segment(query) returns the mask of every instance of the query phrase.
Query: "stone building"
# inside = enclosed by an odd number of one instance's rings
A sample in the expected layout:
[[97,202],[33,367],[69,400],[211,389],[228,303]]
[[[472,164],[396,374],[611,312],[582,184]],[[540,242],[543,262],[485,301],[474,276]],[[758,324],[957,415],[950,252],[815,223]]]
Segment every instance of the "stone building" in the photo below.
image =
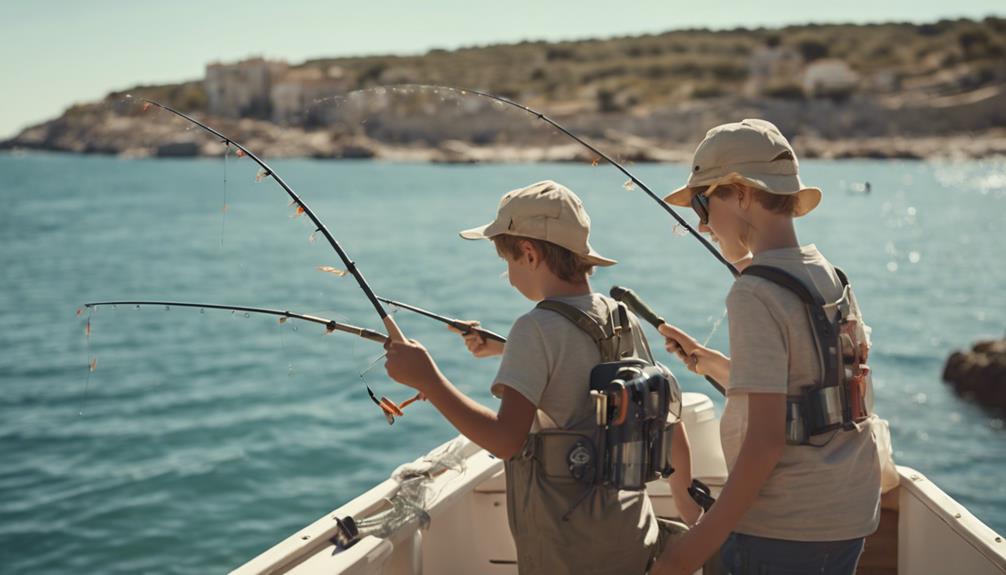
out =
[[231,64],[215,63],[207,64],[204,82],[208,100],[208,112],[213,115],[227,117],[250,117],[266,119],[271,118],[271,89],[274,82],[288,72],[288,64],[284,61],[272,61],[261,58],[254,58]]
[[350,86],[342,69],[337,66],[332,66],[326,69],[311,67],[289,70],[272,84],[269,94],[272,121],[281,124],[310,125],[324,124],[331,120],[330,116],[336,104],[326,100],[336,95],[345,93]]

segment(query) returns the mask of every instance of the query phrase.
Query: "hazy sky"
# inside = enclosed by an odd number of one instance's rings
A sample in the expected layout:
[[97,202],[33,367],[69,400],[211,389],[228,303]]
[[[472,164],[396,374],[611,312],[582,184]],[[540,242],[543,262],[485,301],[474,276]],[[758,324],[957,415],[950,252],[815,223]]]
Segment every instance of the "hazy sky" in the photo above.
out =
[[357,2],[288,0],[229,0],[225,2],[109,0],[70,1],[4,0],[0,5],[0,71],[5,87],[0,98],[0,137],[9,136],[24,126],[56,116],[71,103],[97,99],[109,91],[143,83],[173,82],[201,77],[206,63],[215,60],[231,61],[256,54],[298,62],[311,57],[384,53],[421,53],[433,47],[447,48],[535,39],[549,40],[627,35],[690,27],[778,26],[792,23],[823,22],[932,21],[940,18],[1006,15],[1003,0],[845,0],[841,2],[770,0],[731,3],[708,0],[619,0],[615,1],[515,0],[484,2],[452,0],[404,1],[366,0]]

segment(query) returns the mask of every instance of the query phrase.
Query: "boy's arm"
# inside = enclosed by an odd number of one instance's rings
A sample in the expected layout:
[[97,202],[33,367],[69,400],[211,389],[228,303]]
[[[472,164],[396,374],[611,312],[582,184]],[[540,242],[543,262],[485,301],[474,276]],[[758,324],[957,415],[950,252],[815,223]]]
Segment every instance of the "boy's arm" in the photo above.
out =
[[702,514],[703,510],[692,498],[688,491],[692,481],[690,453],[690,447],[684,423],[680,422],[675,428],[672,434],[671,447],[671,465],[674,471],[668,479],[673,498],[683,521],[689,525],[694,525]]
[[500,459],[508,459],[520,450],[529,432],[537,408],[526,398],[510,387],[504,386],[501,407],[497,413],[471,399],[455,387],[441,372],[425,348],[416,341],[403,342],[390,342],[387,346],[388,352],[385,366],[390,377],[394,380],[418,390],[464,435]]
[[495,413],[489,408],[474,401],[459,390],[445,378],[441,382],[425,392],[428,400],[465,436],[500,459],[509,459],[520,451],[528,435],[537,408],[520,393],[507,386],[503,386],[503,395],[499,411]]
[[785,444],[786,394],[770,393],[749,393],[748,398],[748,426],[737,460],[717,501],[696,526],[680,538],[661,556],[653,570],[653,574],[691,573],[698,569],[706,559],[714,554],[756,499],[759,491],[774,469],[782,455]]

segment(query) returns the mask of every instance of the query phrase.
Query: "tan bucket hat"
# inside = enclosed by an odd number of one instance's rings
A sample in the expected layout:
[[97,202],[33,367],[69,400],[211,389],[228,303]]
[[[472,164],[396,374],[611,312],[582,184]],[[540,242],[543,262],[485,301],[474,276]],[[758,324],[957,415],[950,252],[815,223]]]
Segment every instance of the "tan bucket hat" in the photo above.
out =
[[804,186],[800,178],[797,158],[790,144],[773,123],[758,119],[746,119],[740,122],[729,123],[718,126],[709,131],[694,153],[689,179],[685,185],[664,198],[668,204],[687,207],[691,203],[691,188],[710,186],[730,180],[740,180],[773,194],[797,196],[794,215],[798,217],[807,214],[821,202],[821,189]]
[[593,265],[609,266],[618,262],[598,254],[589,244],[590,219],[580,199],[569,188],[550,180],[546,180],[506,193],[501,199],[495,220],[488,224],[460,232],[461,237],[468,240],[489,239],[502,234],[539,239],[558,245],[582,257]]

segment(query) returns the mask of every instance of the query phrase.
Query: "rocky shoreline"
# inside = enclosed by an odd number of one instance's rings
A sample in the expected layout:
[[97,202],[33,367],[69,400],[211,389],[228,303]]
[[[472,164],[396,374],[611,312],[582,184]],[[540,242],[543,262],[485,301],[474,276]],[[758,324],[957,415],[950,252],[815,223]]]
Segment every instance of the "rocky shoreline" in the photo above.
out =
[[943,380],[954,388],[955,392],[964,397],[975,401],[983,405],[1006,413],[1006,338],[998,340],[978,341],[969,352],[955,351],[948,359],[944,369]]
[[[229,120],[205,118],[211,123],[265,157],[278,158],[303,157],[321,159],[370,159],[401,162],[466,163],[592,162],[595,158],[592,152],[573,142],[547,145],[523,144],[477,144],[452,138],[432,145],[423,143],[397,144],[382,142],[363,134],[343,135],[327,131],[278,126],[269,122],[249,119]],[[84,121],[70,122],[60,119],[28,128],[14,138],[0,143],[1,150],[30,150],[111,155],[128,158],[216,157],[223,153],[222,145],[200,133],[147,124],[137,117],[121,116],[102,118],[97,116]],[[994,129],[979,133],[908,137],[895,136],[836,139],[797,135],[793,140],[798,154],[805,158],[841,159],[862,158],[885,159],[973,159],[1006,156],[1006,129]],[[609,154],[625,161],[640,163],[665,162],[688,163],[694,142],[671,142],[629,135],[609,129],[599,136],[589,137],[590,141]]]
[[[975,159],[1006,156],[1006,89],[994,88],[963,99],[910,104],[863,97],[842,103],[821,100],[788,101],[777,99],[731,97],[673,106],[641,109],[628,113],[568,112],[554,117],[616,159],[631,162],[688,162],[695,145],[710,126],[742,117],[760,117],[775,122],[790,138],[802,158],[947,159]],[[398,110],[395,104],[409,103],[406,97],[360,115],[335,118],[319,126],[281,125],[263,119],[215,117],[195,110],[191,113],[265,157],[304,157],[324,159],[372,159],[392,161],[450,163],[539,162],[592,162],[597,158],[588,150],[554,132],[544,131],[545,125],[522,112],[510,116],[475,99],[459,113],[448,106],[432,106],[419,113],[412,109]],[[0,143],[0,148],[114,155],[124,157],[212,157],[224,153],[218,141],[176,117],[137,106],[137,100],[112,96],[101,102],[73,107],[57,118],[28,128],[13,138]]]

